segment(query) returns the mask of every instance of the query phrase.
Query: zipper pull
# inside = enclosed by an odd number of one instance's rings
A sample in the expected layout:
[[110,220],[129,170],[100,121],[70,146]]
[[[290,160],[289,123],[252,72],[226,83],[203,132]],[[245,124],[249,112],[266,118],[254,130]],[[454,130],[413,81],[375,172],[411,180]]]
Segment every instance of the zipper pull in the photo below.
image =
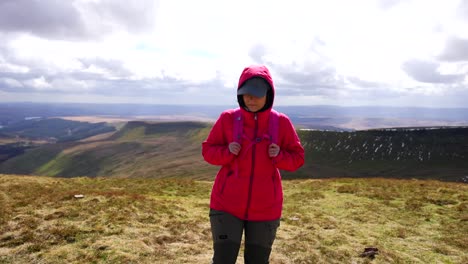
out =
[[254,120],[257,120],[257,113],[255,113],[254,116]]

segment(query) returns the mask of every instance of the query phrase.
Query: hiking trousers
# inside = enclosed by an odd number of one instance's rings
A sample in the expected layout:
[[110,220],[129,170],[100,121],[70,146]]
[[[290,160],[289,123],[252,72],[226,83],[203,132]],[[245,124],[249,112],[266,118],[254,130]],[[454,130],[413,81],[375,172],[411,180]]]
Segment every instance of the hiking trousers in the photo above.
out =
[[243,232],[245,236],[244,261],[245,264],[268,264],[272,246],[276,236],[276,232],[280,224],[280,220],[266,221],[248,221],[242,220],[226,212],[210,209],[210,219],[213,243],[214,255],[213,254],[212,264],[233,264],[236,262],[241,243],[242,236]]

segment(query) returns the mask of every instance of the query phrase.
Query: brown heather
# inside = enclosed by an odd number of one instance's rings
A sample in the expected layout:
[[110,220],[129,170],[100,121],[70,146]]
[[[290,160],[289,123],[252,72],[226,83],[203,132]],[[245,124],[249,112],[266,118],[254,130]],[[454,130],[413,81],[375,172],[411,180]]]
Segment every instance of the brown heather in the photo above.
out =
[[[209,194],[213,182],[184,179],[112,178],[60,178],[0,175],[0,263],[209,263],[211,255],[211,237],[208,215]],[[307,263],[468,263],[468,185],[433,181],[379,179],[337,179],[322,180],[300,180],[284,181],[285,201],[283,217],[271,258],[271,264]],[[377,247],[380,253],[374,259],[358,257],[365,247]],[[77,194],[84,194],[84,199],[73,198]],[[243,263],[241,250],[237,263]]]

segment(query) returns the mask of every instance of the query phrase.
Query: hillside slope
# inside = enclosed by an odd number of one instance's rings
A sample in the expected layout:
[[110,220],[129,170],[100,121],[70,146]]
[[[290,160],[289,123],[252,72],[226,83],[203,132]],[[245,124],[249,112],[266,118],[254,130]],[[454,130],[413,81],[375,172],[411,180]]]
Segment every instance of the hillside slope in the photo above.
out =
[[[128,123],[114,134],[106,137],[93,137],[86,140],[48,144],[28,149],[22,154],[0,163],[0,173],[7,173],[71,177],[80,176],[154,177],[192,177],[198,179],[213,179],[218,167],[207,164],[201,155],[201,143],[209,133],[212,124],[200,122],[172,122],[152,123],[136,121]],[[283,172],[283,178],[373,177],[414,178],[436,179],[452,181],[468,181],[468,128],[441,128],[439,129],[404,129],[343,132],[302,130],[298,132],[306,152],[306,163],[297,172]]]
[[322,131],[298,131],[306,151],[306,163],[297,173],[285,173],[285,177],[303,177],[307,178],[324,177],[385,177],[408,178],[428,178],[455,181],[468,180],[468,128],[444,128],[436,129],[413,128],[409,129],[397,129],[344,132]]
[[61,143],[51,144],[26,151],[23,155],[8,160],[0,165],[0,170],[4,173],[13,173],[68,177],[85,176],[149,177],[178,177],[182,176],[196,178],[207,178],[212,177],[213,168],[204,162],[200,154],[201,150],[200,143],[207,134],[209,129],[209,125],[201,122],[174,122],[162,123],[128,122],[123,128],[108,138],[70,143]]

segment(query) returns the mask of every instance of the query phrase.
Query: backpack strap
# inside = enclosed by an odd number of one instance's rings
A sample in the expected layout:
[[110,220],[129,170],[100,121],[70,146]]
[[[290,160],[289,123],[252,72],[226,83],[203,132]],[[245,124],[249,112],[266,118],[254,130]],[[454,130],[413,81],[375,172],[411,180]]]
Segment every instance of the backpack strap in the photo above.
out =
[[280,113],[272,109],[271,110],[269,116],[269,127],[268,132],[272,143],[278,144],[279,124]]
[[240,144],[242,140],[243,130],[243,122],[242,117],[241,110],[242,109],[239,108],[235,109],[233,115],[234,115],[233,124],[233,141],[238,143]]
[[[273,143],[278,144],[279,124],[280,113],[272,109],[271,109],[268,122],[269,122],[268,135],[264,135],[264,139],[270,140],[272,144]],[[241,110],[240,108],[236,108],[233,113],[233,141],[241,144],[244,137],[243,130],[243,122]],[[238,177],[238,159],[236,158],[233,162],[232,167],[234,171],[236,177]],[[256,142],[246,137],[245,138],[250,141],[249,145],[247,149],[253,146]]]
[[[271,110],[269,116],[269,126],[268,130],[269,138],[272,143],[278,144],[279,124],[280,113],[272,109]],[[234,111],[233,116],[233,141],[236,142],[241,143],[243,135],[243,121],[242,117],[241,110],[240,108],[236,108]]]

